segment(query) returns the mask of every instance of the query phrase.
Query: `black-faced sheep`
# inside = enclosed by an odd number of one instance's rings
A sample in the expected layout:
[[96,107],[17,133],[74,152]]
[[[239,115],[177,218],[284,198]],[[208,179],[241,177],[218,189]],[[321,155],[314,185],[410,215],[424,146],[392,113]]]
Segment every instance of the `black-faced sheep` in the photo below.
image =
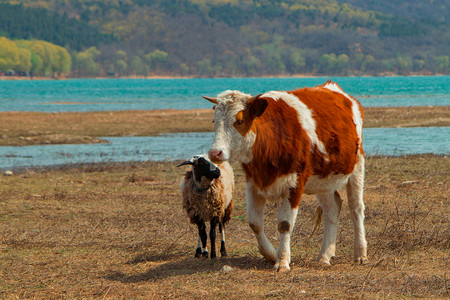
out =
[[198,226],[199,237],[195,257],[208,257],[206,227],[205,222],[210,221],[210,226],[211,258],[216,258],[216,251],[215,244],[217,223],[219,226],[219,231],[221,235],[221,244],[220,251],[222,257],[227,255],[225,244],[225,235],[224,226],[230,219],[234,204],[232,195],[234,187],[234,176],[232,168],[228,162],[224,162],[217,165],[211,162],[206,155],[199,155],[193,157],[189,160],[182,163],[178,166],[187,165],[191,165],[191,170],[186,172],[180,183],[181,195],[183,203],[183,207],[190,219],[191,223]]

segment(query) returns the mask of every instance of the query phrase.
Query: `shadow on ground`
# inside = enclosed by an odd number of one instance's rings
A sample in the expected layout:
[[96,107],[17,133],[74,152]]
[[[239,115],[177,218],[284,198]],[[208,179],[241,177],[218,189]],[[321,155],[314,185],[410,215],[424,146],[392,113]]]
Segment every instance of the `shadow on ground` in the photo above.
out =
[[[205,258],[186,257],[186,253],[179,255],[173,253],[165,255],[161,254],[148,255],[144,253],[127,262],[128,264],[151,263],[149,262],[157,263],[157,265],[149,268],[146,272],[131,275],[120,272],[112,272],[104,277],[113,281],[119,281],[125,283],[134,283],[139,282],[160,280],[171,276],[190,275],[202,272],[220,272],[223,266],[227,265],[235,269],[248,269],[271,270],[273,265],[261,258],[248,255],[236,257],[230,257],[218,258],[213,260]],[[176,260],[178,258],[182,259]]]

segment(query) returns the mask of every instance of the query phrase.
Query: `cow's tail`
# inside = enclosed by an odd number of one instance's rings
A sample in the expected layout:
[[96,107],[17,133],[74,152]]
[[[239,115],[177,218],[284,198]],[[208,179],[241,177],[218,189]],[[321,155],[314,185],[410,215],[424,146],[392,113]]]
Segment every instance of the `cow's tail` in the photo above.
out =
[[313,230],[310,236],[309,237],[310,240],[312,237],[316,232],[318,228],[322,221],[322,214],[323,212],[320,206],[318,206],[313,217],[312,217],[308,223],[313,222],[315,219],[315,225]]

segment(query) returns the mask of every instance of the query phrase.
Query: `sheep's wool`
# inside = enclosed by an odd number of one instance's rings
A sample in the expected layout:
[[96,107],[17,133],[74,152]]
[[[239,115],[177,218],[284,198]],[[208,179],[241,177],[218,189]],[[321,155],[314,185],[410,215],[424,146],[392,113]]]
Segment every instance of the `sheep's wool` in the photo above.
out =
[[183,207],[186,211],[192,223],[194,223],[195,217],[197,215],[204,220],[210,220],[214,217],[217,217],[225,223],[229,221],[232,209],[232,201],[226,209],[225,205],[226,201],[224,195],[224,186],[222,182],[222,176],[218,179],[211,181],[203,177],[201,182],[196,183],[192,171],[188,171],[185,175],[184,182],[185,186],[182,192],[183,203]]

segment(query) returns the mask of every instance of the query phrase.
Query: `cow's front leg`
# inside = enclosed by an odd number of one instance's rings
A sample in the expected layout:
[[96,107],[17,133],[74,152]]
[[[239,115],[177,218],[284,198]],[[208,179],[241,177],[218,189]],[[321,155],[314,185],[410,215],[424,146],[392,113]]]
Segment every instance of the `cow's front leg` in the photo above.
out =
[[278,230],[280,242],[277,254],[277,259],[274,267],[278,272],[289,271],[290,269],[289,265],[291,261],[290,244],[290,237],[294,227],[298,211],[299,198],[295,191],[291,191],[290,195],[282,200],[281,206],[278,211]]
[[258,243],[258,247],[260,252],[264,257],[266,259],[274,263],[276,262],[277,258],[277,254],[275,249],[266,236],[264,232],[264,215],[265,199],[259,195],[256,189],[251,182],[248,181],[246,190],[247,206],[247,215],[249,224],[255,235]]

